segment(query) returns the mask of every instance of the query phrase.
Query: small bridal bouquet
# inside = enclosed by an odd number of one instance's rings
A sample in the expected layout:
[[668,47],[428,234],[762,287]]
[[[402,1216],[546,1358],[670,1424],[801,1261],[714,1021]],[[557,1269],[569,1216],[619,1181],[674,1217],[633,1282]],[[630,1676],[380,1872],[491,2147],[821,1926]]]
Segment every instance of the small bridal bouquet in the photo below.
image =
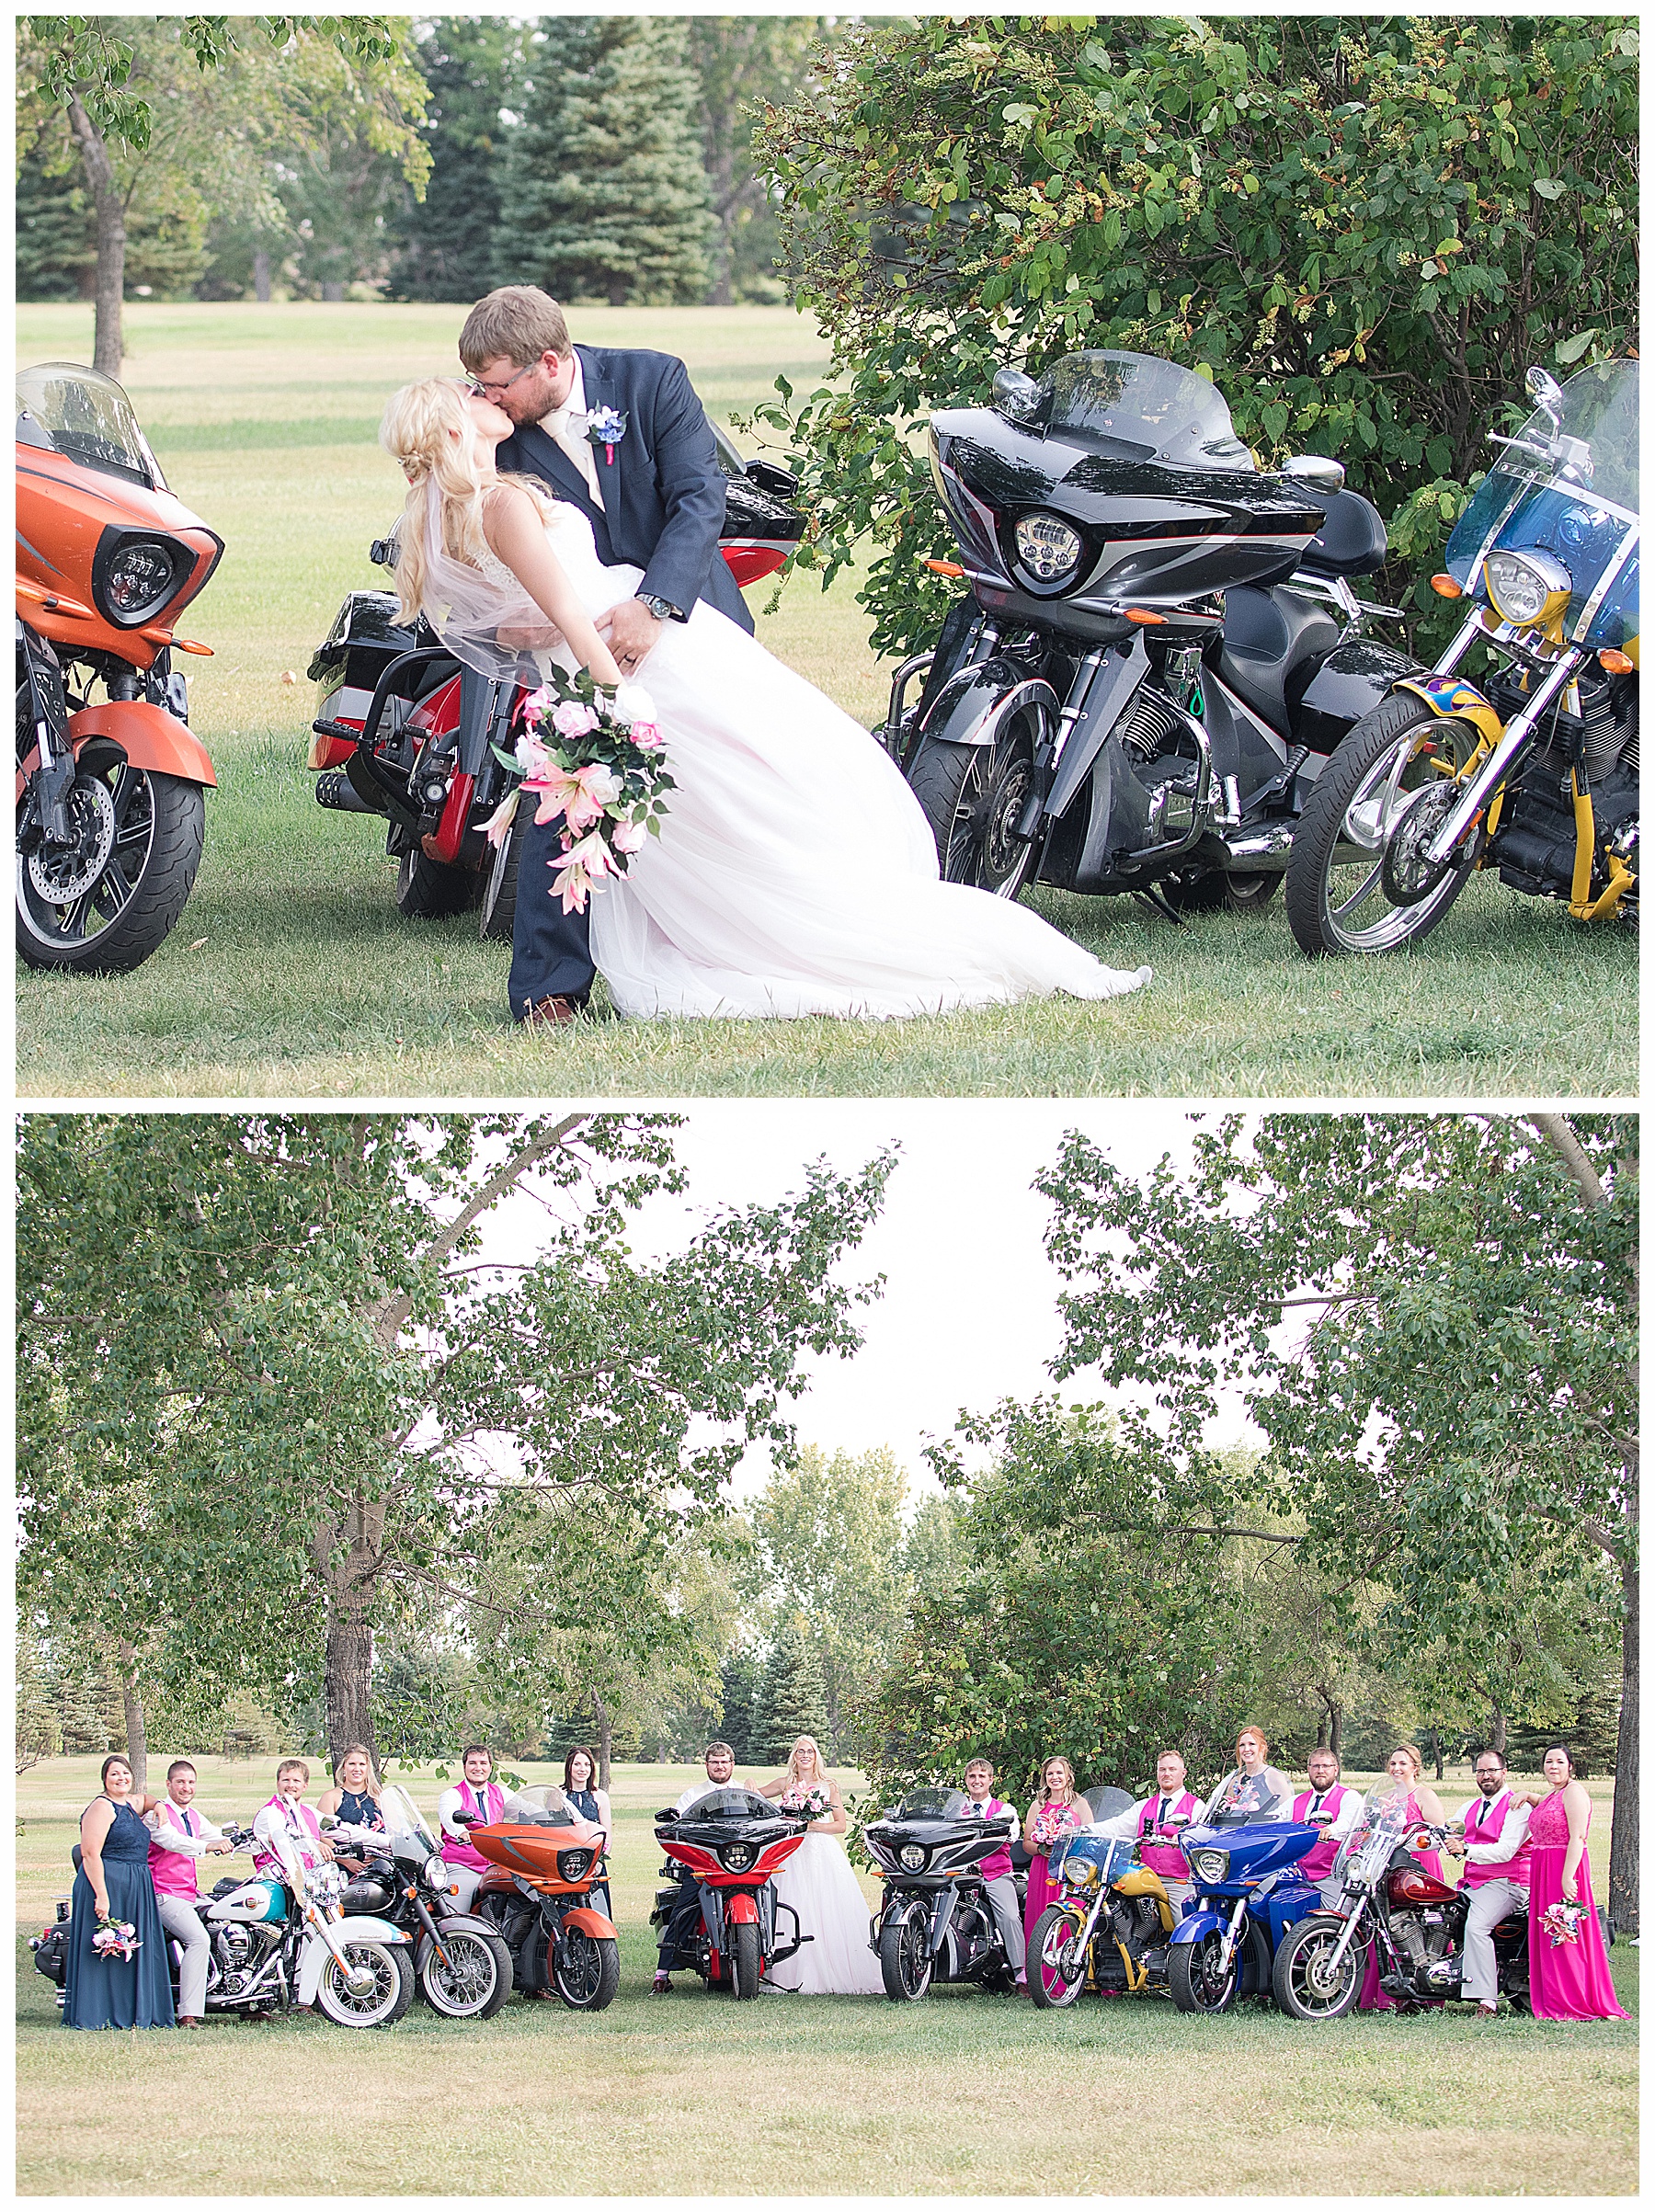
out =
[[807,1815],[813,1821],[829,1815],[833,1809],[830,1794],[819,1785],[813,1785],[807,1791],[791,1790],[783,1796],[782,1802],[787,1808]]
[[1587,1909],[1583,1903],[1558,1898],[1548,1906],[1542,1916],[1541,1925],[1553,1948],[1580,1941],[1580,1927],[1586,1917]]
[[[647,837],[657,834],[668,809],[663,794],[676,786],[665,764],[665,745],[649,696],[639,684],[623,682],[612,694],[598,687],[586,669],[570,676],[556,668],[522,703],[523,730],[512,753],[494,748],[502,764],[522,771],[520,790],[537,794],[537,824],[563,816],[561,849],[549,895],[561,898],[564,911],[585,911],[588,896],[624,872]],[[485,827],[490,843],[499,844],[508,834],[519,797],[515,789]]]
[[135,1924],[118,1921],[108,1916],[100,1916],[90,1945],[95,1955],[107,1958],[118,1958],[130,1963],[142,1944],[136,1934]]

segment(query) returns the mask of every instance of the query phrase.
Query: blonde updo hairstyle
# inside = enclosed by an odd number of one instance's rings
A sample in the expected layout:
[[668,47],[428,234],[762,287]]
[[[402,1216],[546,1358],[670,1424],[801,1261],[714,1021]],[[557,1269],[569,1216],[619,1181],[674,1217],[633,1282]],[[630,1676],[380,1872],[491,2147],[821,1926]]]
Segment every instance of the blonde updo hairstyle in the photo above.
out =
[[[425,540],[426,507],[429,485],[434,482],[441,501],[441,542],[450,556],[479,568],[488,550],[482,521],[483,495],[498,481],[491,459],[479,449],[462,385],[451,378],[429,377],[404,385],[388,401],[380,428],[380,444],[401,465],[409,486],[397,532],[398,554],[394,570],[401,621],[410,622],[422,609],[427,580]],[[544,516],[553,505],[548,494],[532,479],[513,476]]]

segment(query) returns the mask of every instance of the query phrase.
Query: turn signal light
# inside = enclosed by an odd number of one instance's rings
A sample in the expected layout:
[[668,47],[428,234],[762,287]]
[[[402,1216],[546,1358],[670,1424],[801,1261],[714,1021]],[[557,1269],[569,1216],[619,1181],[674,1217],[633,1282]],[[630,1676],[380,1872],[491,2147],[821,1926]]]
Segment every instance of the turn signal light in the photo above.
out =
[[953,578],[963,577],[964,572],[962,564],[951,561],[933,559],[926,559],[923,564],[931,572],[940,576]]
[[1628,656],[1618,649],[1604,648],[1599,651],[1597,657],[1602,667],[1609,674],[1623,675],[1632,673],[1636,665]]
[[1129,607],[1124,610],[1126,621],[1141,626],[1164,625],[1169,618],[1160,613],[1140,608]]
[[1463,596],[1463,588],[1451,576],[1444,574],[1433,575],[1430,581],[1432,589],[1440,596],[1451,599]]

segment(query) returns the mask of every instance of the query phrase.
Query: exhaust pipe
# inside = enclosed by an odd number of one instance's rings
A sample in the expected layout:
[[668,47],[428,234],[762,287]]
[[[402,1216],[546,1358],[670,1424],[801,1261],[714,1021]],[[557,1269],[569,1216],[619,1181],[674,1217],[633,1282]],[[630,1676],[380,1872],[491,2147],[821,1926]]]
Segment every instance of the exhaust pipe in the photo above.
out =
[[1224,838],[1223,842],[1228,863],[1235,868],[1263,872],[1284,871],[1294,835],[1294,826],[1289,823],[1275,823],[1242,836]]
[[341,770],[331,770],[318,775],[314,790],[317,804],[328,809],[366,815],[377,813],[360,795]]

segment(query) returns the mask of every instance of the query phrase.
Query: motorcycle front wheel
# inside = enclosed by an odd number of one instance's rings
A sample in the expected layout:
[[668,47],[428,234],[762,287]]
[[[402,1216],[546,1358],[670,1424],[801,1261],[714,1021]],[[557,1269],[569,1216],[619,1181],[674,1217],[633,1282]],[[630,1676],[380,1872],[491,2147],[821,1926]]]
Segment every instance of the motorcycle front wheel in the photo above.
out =
[[1168,1961],[1168,1984],[1178,2009],[1187,2012],[1219,2013],[1232,2009],[1240,1996],[1269,1996],[1271,1966],[1266,1941],[1256,1926],[1250,1925],[1244,1930],[1232,1953],[1227,1969],[1220,1970],[1223,1938],[1217,1931],[1194,1943],[1171,1946]]
[[468,1930],[441,1932],[442,1956],[434,1946],[428,1953],[418,1977],[420,1990],[433,2010],[448,2018],[490,2018],[502,2008],[513,1986],[513,1970],[509,1949],[501,1938]]
[[136,769],[119,758],[103,767],[80,766],[67,801],[71,837],[67,846],[38,845],[16,857],[17,944],[19,957],[30,967],[101,974],[130,973],[152,954],[174,928],[193,886],[204,843],[205,799],[202,786],[177,777]]
[[1339,1919],[1314,1913],[1289,1928],[1276,1952],[1272,1977],[1273,1994],[1279,2008],[1289,2016],[1303,2023],[1336,2020],[1351,2011],[1360,1993],[1367,1950],[1367,1944],[1353,1940],[1335,1967],[1332,1960],[1345,1922]]
[[356,2028],[390,2026],[401,2019],[409,2008],[415,1990],[415,1974],[408,1946],[354,1941],[344,1945],[350,1966],[368,1969],[372,1986],[354,1992],[346,1981],[337,1960],[330,1955],[323,1969],[316,2001],[324,2014],[337,2024]]
[[1382,702],[1346,735],[1320,773],[1294,836],[1285,877],[1286,915],[1299,950],[1312,956],[1391,952],[1421,940],[1444,918],[1474,870],[1478,847],[1474,834],[1420,896],[1417,884],[1398,884],[1394,842],[1422,842],[1457,797],[1457,786],[1437,770],[1438,760],[1457,768],[1469,754],[1469,726],[1437,715],[1421,697],[1399,691]]
[[618,1990],[620,1972],[618,1941],[611,1937],[596,1937],[579,1930],[565,1929],[552,1947],[549,1962],[553,1982],[561,2000],[569,2009],[594,2012],[604,2010],[612,2001]]
[[736,1923],[731,1933],[730,1962],[733,1991],[736,1998],[743,2001],[756,1998],[759,1992],[760,1957],[759,1927],[753,1921]]
[[923,744],[907,777],[929,822],[937,846],[941,876],[945,882],[966,884],[1011,900],[1018,896],[1032,873],[1037,848],[1011,835],[1034,786],[1034,755],[1042,720],[1037,710],[1025,706],[1008,713],[989,744],[965,747],[942,743]]
[[1042,2009],[1064,2008],[1075,2003],[1085,1986],[1086,1960],[1079,1944],[1080,1925],[1062,1905],[1047,1906],[1035,1923],[1029,1953],[1028,1988],[1034,2005]]
[[927,1994],[932,1977],[933,1965],[929,1947],[929,1913],[921,1907],[909,1910],[886,1920],[880,1931],[879,1952],[882,1977],[888,2000],[898,2002],[918,2001]]

